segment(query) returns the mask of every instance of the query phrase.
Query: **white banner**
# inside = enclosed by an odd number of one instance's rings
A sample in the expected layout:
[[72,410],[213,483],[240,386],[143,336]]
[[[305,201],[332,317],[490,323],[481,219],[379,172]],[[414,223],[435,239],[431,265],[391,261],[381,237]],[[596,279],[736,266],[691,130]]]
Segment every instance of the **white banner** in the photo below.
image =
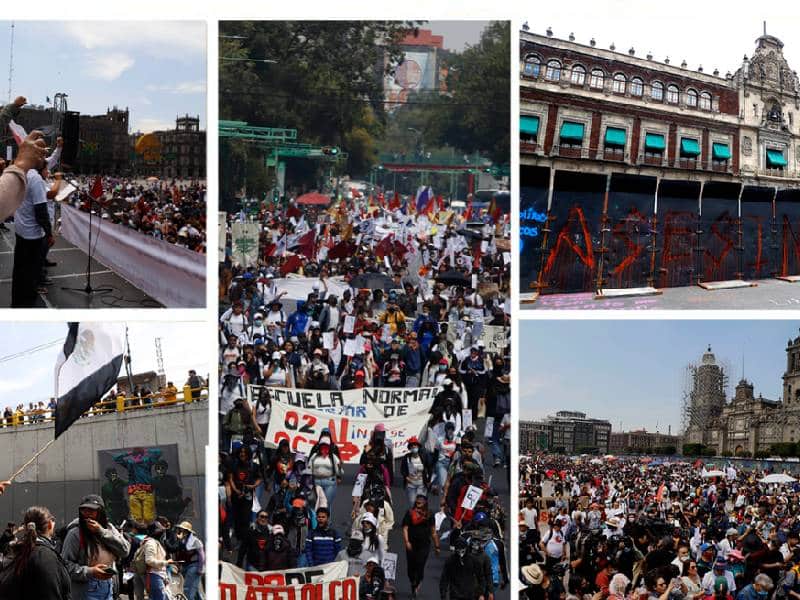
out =
[[227,239],[227,213],[223,212],[218,212],[218,262],[224,262],[225,258]]
[[252,599],[277,600],[358,600],[358,577],[347,577],[347,561],[338,561],[314,567],[277,571],[255,572],[247,572],[227,562],[222,562],[219,583],[219,600],[248,600]]
[[246,267],[257,265],[259,254],[259,241],[260,225],[257,223],[250,223],[234,222],[231,227],[232,233],[232,261],[236,264]]
[[[283,291],[287,292],[282,298],[282,302],[295,302],[298,300],[306,301],[309,294],[313,291],[313,287],[315,283],[319,284],[319,293],[325,292],[325,288],[318,278],[305,277],[297,275],[290,275],[286,278],[275,278],[275,284],[279,292]],[[334,295],[341,299],[344,292],[351,287],[340,277],[326,278],[327,291],[328,295]]]
[[[206,256],[119,225],[92,217],[92,235],[93,257],[98,261],[167,307],[202,308],[206,306]],[[65,203],[62,207],[61,234],[66,240],[85,252],[88,248],[89,215]]]
[[[324,428],[330,429],[332,441],[338,446],[341,460],[349,464],[358,464],[360,456],[369,441],[371,433],[379,423],[386,427],[386,439],[392,443],[394,456],[401,457],[408,453],[407,440],[413,436],[419,436],[425,427],[429,417],[428,412],[433,401],[433,394],[428,394],[425,401],[419,400],[421,391],[431,388],[414,388],[406,390],[392,390],[411,394],[418,399],[416,405],[403,394],[398,404],[389,396],[389,403],[368,408],[372,402],[362,405],[367,413],[379,416],[371,418],[354,417],[343,414],[336,414],[302,407],[307,403],[313,403],[321,399],[336,404],[330,408],[336,412],[345,406],[343,398],[334,396],[315,396],[319,392],[312,390],[283,390],[282,400],[273,403],[265,443],[275,447],[286,438],[292,450],[308,454],[317,442]],[[390,417],[380,416],[379,409],[405,415]],[[409,406],[418,411],[410,414]],[[341,395],[345,392],[328,392]],[[370,392],[386,391],[374,389]]]
[[374,387],[350,390],[337,391],[261,386],[250,386],[248,401],[252,404],[260,393],[266,393],[272,403],[279,402],[295,408],[309,409],[335,415],[378,420],[411,415],[428,414],[435,397],[440,390],[435,387],[405,388],[378,388]]

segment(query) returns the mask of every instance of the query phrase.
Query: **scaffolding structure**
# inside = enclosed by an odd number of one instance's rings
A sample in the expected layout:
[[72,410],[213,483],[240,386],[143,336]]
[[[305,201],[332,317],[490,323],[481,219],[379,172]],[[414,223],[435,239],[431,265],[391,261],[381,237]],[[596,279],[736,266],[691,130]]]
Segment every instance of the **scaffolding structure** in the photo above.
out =
[[684,372],[684,388],[682,396],[682,412],[681,423],[686,443],[705,443],[705,431],[708,431],[713,420],[720,415],[729,395],[729,382],[728,373],[731,369],[723,362],[717,361],[709,346],[699,364],[695,363],[688,364]]

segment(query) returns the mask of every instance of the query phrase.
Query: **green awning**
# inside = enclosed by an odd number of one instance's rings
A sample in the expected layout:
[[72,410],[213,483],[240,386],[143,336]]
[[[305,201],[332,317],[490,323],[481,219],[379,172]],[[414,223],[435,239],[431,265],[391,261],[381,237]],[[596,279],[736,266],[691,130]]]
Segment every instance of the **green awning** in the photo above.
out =
[[664,135],[660,134],[647,133],[645,139],[645,149],[647,150],[664,151],[666,147]]
[[582,142],[584,134],[584,124],[566,121],[561,124],[560,139],[564,141],[573,142]]
[[611,127],[607,127],[605,137],[605,146],[613,146],[624,147],[626,142],[626,132],[624,129]]
[[767,149],[767,166],[772,167],[783,167],[788,164],[786,159],[781,151],[773,149]]
[[535,137],[537,136],[539,127],[539,122],[540,120],[538,116],[521,116],[520,123],[520,132],[523,134]]
[[696,139],[686,138],[682,138],[681,141],[681,148],[680,146],[682,156],[695,157],[700,155],[700,149],[698,141]]
[[731,156],[730,150],[727,144],[713,143],[712,148],[712,155],[713,159],[720,160],[729,160]]

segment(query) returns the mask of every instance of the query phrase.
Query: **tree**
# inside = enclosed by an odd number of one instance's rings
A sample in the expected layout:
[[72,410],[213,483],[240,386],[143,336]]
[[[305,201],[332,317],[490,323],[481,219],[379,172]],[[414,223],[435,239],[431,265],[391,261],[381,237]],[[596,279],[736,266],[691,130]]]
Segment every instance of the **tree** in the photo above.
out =
[[[230,21],[220,23],[220,119],[237,120],[260,126],[296,129],[298,141],[311,144],[336,146],[347,150],[348,141],[354,144],[353,169],[366,172],[376,158],[369,138],[380,135],[384,125],[383,92],[384,76],[393,73],[403,56],[399,42],[417,27],[415,22],[383,21],[268,21],[246,22]],[[224,172],[222,178],[232,177],[229,188],[238,189],[241,185],[241,174]],[[247,152],[253,158],[264,155],[264,150],[252,145]],[[317,169],[321,172],[324,165],[317,162]]]
[[510,21],[491,22],[484,31],[478,44],[470,47],[462,53],[454,55],[449,70],[447,80],[448,95],[439,97],[427,125],[429,143],[454,146],[465,153],[481,152],[497,164],[508,164],[510,157]]

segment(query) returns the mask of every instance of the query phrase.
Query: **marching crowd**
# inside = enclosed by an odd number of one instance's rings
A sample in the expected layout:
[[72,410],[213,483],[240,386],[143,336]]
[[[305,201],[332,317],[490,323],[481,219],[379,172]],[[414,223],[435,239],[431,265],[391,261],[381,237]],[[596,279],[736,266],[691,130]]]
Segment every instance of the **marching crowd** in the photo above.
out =
[[[438,584],[441,598],[488,600],[509,582],[502,503],[489,481],[508,477],[510,426],[509,360],[507,299],[510,271],[494,238],[508,236],[504,223],[485,219],[468,232],[465,218],[452,214],[440,221],[434,215],[377,209],[365,200],[342,209],[302,209],[290,202],[283,208],[264,205],[254,219],[263,225],[257,264],[244,268],[228,255],[221,269],[219,340],[220,390],[220,459],[219,468],[221,556],[250,571],[274,571],[347,560],[349,576],[359,576],[360,599],[396,598],[399,573],[385,572],[387,555],[405,549],[406,574],[412,597],[427,597],[421,590],[430,554],[450,551]],[[390,436],[391,418],[373,427],[367,445],[345,458],[336,433],[324,428],[309,453],[296,452],[285,439],[275,447],[265,439],[274,403],[268,388],[296,388],[324,391],[370,388],[437,388],[426,423],[398,453]],[[483,326],[505,328],[505,345],[488,348],[481,333]],[[479,491],[472,509],[462,506],[471,485]],[[489,433],[484,426],[488,416],[495,425]],[[345,492],[353,502],[335,503]]]
[[19,525],[9,522],[0,536],[0,598],[11,600],[34,598],[38,600],[112,600],[124,595],[131,600],[171,600],[181,594],[188,600],[200,600],[205,561],[204,545],[188,520],[173,524],[165,517],[158,517],[149,524],[129,518],[114,524],[102,496],[91,494],[84,497],[76,509],[76,516],[69,523],[59,524],[49,509],[41,506],[28,507]]
[[520,458],[520,580],[525,588],[521,597],[540,600],[576,599],[653,600],[755,600],[800,598],[800,486],[793,477],[756,466],[709,469],[699,460],[693,462],[654,460],[650,458],[574,457],[539,454]]

